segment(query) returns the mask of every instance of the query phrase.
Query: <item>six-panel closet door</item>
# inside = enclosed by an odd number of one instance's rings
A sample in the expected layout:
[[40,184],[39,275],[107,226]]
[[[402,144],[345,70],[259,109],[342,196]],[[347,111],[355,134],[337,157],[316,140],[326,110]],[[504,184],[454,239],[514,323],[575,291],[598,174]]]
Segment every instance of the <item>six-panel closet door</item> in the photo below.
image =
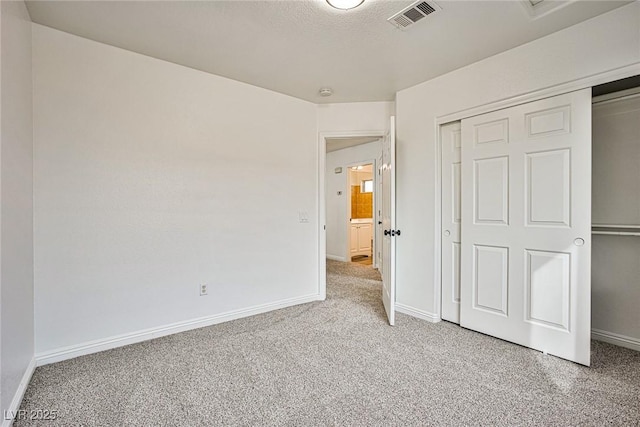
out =
[[460,262],[461,240],[461,135],[460,122],[453,122],[442,126],[440,134],[441,138],[442,168],[442,203],[441,216],[442,220],[441,255],[442,265],[441,308],[441,319],[460,324]]
[[461,326],[586,365],[590,364],[590,328],[591,184],[591,90],[586,89],[477,116],[462,120],[462,211],[460,321]]

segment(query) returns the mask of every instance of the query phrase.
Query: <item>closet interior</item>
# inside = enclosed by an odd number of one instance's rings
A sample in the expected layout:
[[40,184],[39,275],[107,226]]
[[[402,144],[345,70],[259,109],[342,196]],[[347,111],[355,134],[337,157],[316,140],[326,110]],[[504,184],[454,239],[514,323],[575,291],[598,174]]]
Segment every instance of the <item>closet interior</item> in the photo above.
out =
[[593,88],[592,122],[592,338],[640,350],[640,260],[640,80],[636,77]]

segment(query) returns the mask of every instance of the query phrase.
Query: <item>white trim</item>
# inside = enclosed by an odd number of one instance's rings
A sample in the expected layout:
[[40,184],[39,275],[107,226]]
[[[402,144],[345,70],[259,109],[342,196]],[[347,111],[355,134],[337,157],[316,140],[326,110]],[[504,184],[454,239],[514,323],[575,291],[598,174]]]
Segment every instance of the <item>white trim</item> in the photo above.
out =
[[217,324],[292,306],[321,300],[318,294],[286,299],[279,301],[227,312],[216,315],[203,317],[130,333],[110,337],[52,350],[36,354],[35,358],[37,366],[41,366],[81,356],[99,352],[177,333]]
[[325,131],[319,132],[319,136],[323,139],[328,138],[341,138],[364,137],[372,137],[383,138],[387,131],[385,130],[375,129],[377,130],[363,130],[341,131]]
[[623,335],[605,331],[596,329],[592,329],[591,334],[591,339],[605,342],[637,351],[640,351],[640,339],[635,338]]
[[442,161],[441,132],[441,127],[444,123],[439,124],[436,119],[435,130],[436,133],[435,138],[436,159],[435,176],[436,187],[435,194],[436,199],[435,208],[434,241],[435,245],[434,258],[434,297],[436,314],[440,319],[442,312],[442,303],[441,299],[442,287],[442,241],[441,237],[442,231]]
[[441,169],[440,126],[448,123],[457,121],[474,116],[562,94],[634,76],[640,74],[640,62],[553,86],[522,94],[436,117],[435,122],[435,145],[436,164],[435,173],[436,177],[435,206],[435,226],[434,279],[433,285],[436,309],[441,313],[441,235],[442,231],[441,216]]
[[326,258],[331,260],[344,262],[348,262],[346,258],[344,257],[334,255],[326,254]]
[[318,265],[319,269],[318,274],[318,294],[320,300],[326,300],[326,209],[326,179],[325,175],[326,163],[326,137],[320,132],[318,135],[318,243]]
[[326,250],[326,190],[325,186],[326,162],[326,138],[334,137],[347,138],[351,137],[376,136],[383,138],[386,133],[384,130],[361,130],[357,131],[322,131],[318,132],[318,221],[319,251],[318,256],[319,260],[318,265],[319,267],[318,300],[326,300],[326,261],[327,257]]
[[[11,412],[15,415],[19,409],[25,393],[32,376],[35,370],[36,366],[36,362],[35,358],[32,358],[27,367],[12,400],[10,406],[6,410],[7,412]],[[5,414],[3,409],[2,420],[2,427],[8,427],[12,426],[14,419],[4,419]]]
[[439,315],[431,313],[421,310],[396,302],[395,305],[395,311],[433,323],[437,323],[441,321],[441,317]]

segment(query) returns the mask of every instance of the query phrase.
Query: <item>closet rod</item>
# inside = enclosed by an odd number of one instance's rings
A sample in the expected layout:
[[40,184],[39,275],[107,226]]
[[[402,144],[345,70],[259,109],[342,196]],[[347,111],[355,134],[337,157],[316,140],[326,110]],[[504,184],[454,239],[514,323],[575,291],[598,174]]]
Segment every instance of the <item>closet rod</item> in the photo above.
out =
[[629,236],[640,236],[640,232],[634,232],[614,231],[592,231],[593,236],[594,235],[608,235]]
[[640,229],[640,225],[626,225],[606,224],[592,224],[592,227],[599,228],[613,228],[632,229]]

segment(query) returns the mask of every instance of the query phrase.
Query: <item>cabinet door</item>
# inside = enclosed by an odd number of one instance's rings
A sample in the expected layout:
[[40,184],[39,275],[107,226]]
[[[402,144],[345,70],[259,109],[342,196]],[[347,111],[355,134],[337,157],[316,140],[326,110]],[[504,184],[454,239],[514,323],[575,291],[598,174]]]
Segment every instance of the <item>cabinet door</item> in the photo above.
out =
[[360,227],[356,224],[352,224],[350,227],[350,252],[355,254],[358,250],[358,227]]
[[372,226],[372,224],[360,224],[358,231],[358,251],[363,252],[370,252],[371,250]]

